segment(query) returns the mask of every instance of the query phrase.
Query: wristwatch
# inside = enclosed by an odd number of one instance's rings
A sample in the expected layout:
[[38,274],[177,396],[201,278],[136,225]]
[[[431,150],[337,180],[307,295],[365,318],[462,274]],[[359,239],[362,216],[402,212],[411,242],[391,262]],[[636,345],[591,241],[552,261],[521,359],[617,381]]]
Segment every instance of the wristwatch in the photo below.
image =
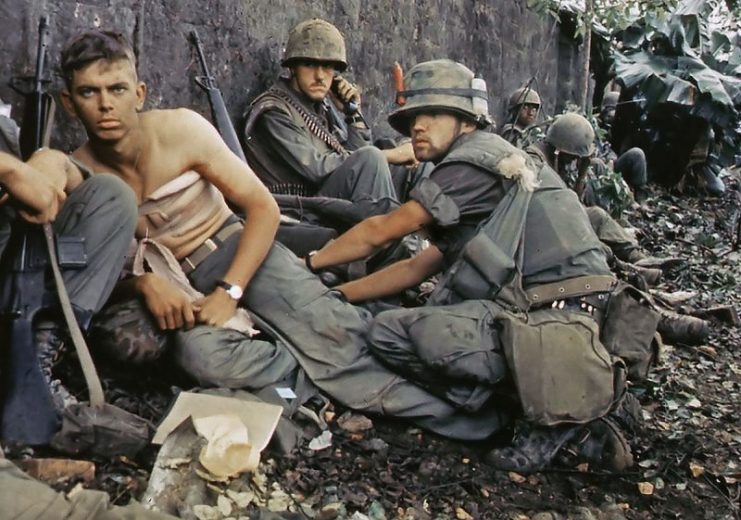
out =
[[217,286],[224,288],[227,294],[235,301],[239,301],[243,295],[243,291],[242,288],[236,285],[233,285],[223,280],[218,280],[216,283]]
[[309,271],[314,274],[318,274],[319,271],[314,268],[311,262],[312,257],[317,254],[318,250],[314,250],[309,252],[308,252],[304,258],[305,264]]

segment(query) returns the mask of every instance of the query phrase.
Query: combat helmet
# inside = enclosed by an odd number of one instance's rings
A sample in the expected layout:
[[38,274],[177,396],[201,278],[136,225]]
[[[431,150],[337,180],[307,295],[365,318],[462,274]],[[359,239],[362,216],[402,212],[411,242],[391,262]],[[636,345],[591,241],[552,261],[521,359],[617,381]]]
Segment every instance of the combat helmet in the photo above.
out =
[[533,89],[529,87],[520,87],[514,91],[510,96],[508,104],[508,110],[513,110],[522,105],[527,104],[537,105],[539,107],[541,104],[541,99],[538,93]]
[[492,123],[488,110],[488,100],[485,81],[476,77],[472,71],[460,63],[447,59],[441,59],[420,63],[410,69],[404,78],[405,91],[397,92],[397,108],[388,117],[389,124],[396,130],[405,135],[409,135],[409,118],[420,112],[437,110],[455,113],[473,121],[480,128],[484,128]]
[[580,157],[586,157],[591,156],[594,151],[594,145],[595,133],[593,127],[586,118],[576,113],[570,112],[558,116],[548,130],[546,136],[545,141],[556,149],[557,151]]
[[340,73],[347,68],[346,48],[344,38],[338,29],[330,23],[317,17],[300,23],[290,30],[281,65],[285,67],[289,67],[297,62],[304,60],[310,60],[328,62],[333,62]]

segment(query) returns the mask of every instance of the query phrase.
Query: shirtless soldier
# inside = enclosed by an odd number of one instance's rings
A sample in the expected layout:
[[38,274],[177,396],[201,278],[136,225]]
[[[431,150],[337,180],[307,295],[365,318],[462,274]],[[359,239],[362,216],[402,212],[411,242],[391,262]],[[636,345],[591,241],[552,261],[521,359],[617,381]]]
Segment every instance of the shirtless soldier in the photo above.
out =
[[[119,34],[100,31],[93,39],[88,32],[69,44],[62,55],[62,66],[66,87],[62,94],[62,101],[66,110],[81,120],[89,139],[71,156],[93,172],[111,172],[121,178],[133,189],[139,204],[150,203],[153,212],[141,215],[136,232],[138,237],[147,236],[170,249],[186,271],[193,271],[203,254],[193,258],[207,239],[221,232],[218,240],[223,241],[240,229],[224,200],[224,195],[247,215],[237,250],[225,274],[215,287],[207,289],[205,298],[194,303],[181,291],[161,277],[145,275],[135,279],[135,289],[143,296],[162,329],[175,329],[198,322],[221,326],[235,313],[239,298],[269,250],[279,221],[279,211],[272,197],[250,168],[228,149],[213,126],[197,113],[186,109],[142,111],[147,87],[137,78],[134,55]],[[178,204],[191,208],[177,220],[166,221],[162,213],[171,214]],[[111,49],[124,49],[127,59],[108,54]]]

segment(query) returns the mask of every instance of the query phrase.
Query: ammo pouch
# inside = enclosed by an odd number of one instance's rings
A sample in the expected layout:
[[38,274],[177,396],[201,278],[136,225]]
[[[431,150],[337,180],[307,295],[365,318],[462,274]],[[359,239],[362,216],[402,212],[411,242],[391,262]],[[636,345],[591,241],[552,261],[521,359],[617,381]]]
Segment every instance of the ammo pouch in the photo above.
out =
[[600,341],[598,324],[590,317],[578,312],[546,308],[521,316],[506,312],[497,319],[502,345],[519,395],[525,418],[538,425],[550,426],[562,423],[585,423],[606,414],[623,392],[625,381],[625,367],[622,361],[611,356]]
[[521,246],[527,213],[533,193],[525,190],[518,184],[514,183],[488,218],[482,222],[473,238],[467,242],[458,257],[440,280],[425,305],[446,305],[473,299],[486,299],[494,301],[502,289],[513,281],[522,262],[521,257],[523,252]]
[[457,294],[465,295],[466,299],[494,299],[504,285],[511,280],[514,275],[516,268],[514,259],[503,251],[492,239],[483,232],[479,232],[466,244],[462,252],[462,261],[450,279],[451,286]]
[[652,306],[649,296],[627,283],[619,282],[610,297],[606,308],[601,329],[601,341],[610,354],[620,357],[625,363],[627,367],[629,380],[639,381],[645,378],[652,363],[656,360],[658,353],[653,341],[660,315]]

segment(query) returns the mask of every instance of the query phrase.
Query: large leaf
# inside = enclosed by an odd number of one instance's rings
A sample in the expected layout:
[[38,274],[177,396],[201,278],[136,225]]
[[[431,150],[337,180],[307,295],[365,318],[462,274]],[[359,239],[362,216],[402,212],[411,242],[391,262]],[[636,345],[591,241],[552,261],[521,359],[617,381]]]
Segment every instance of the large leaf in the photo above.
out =
[[729,56],[728,64],[726,70],[726,75],[730,75],[741,76],[741,47],[735,47],[730,57]]
[[671,103],[686,107],[691,114],[725,128],[733,126],[737,116],[734,105],[741,105],[741,80],[723,75],[711,69],[701,60],[693,56],[674,57],[670,56],[656,56],[645,50],[628,54],[615,53],[615,69],[617,78],[626,88],[638,90],[646,100],[646,109],[650,111],[659,103]]

